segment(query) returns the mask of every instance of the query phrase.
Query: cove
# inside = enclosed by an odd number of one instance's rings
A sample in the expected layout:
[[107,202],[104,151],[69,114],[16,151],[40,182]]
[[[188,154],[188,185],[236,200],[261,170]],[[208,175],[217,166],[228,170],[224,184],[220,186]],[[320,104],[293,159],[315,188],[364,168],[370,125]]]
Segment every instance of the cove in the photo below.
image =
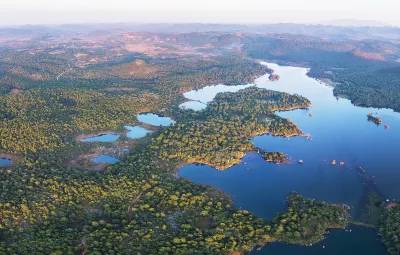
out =
[[146,136],[146,134],[153,132],[151,131],[146,129],[138,126],[125,126],[125,127],[128,131],[126,135],[128,138],[132,139],[136,139],[141,138],[145,136]]
[[137,117],[138,121],[155,126],[169,126],[175,123],[175,121],[168,117],[163,117],[156,114],[150,113],[146,113],[142,114],[138,114]]
[[119,162],[119,160],[112,156],[108,155],[100,155],[96,157],[91,159],[90,161],[95,164],[106,163],[113,164]]
[[120,136],[116,134],[101,134],[101,135],[90,137],[82,140],[85,142],[115,142]]
[[[268,135],[258,136],[252,140],[257,147],[271,151],[283,152],[292,158],[293,165],[277,165],[265,162],[258,153],[249,153],[243,158],[243,162],[224,171],[219,171],[206,165],[185,165],[179,171],[180,175],[193,181],[218,188],[232,195],[235,205],[266,219],[270,219],[277,213],[285,209],[284,200],[291,191],[296,191],[307,197],[334,203],[347,203],[350,207],[353,215],[361,205],[362,186],[355,170],[356,166],[360,166],[367,171],[370,176],[375,176],[377,186],[388,199],[400,199],[400,193],[400,172],[396,168],[397,163],[396,146],[400,141],[400,114],[388,109],[365,108],[354,106],[348,99],[338,99],[333,96],[333,89],[307,76],[308,69],[267,63],[263,62],[280,75],[280,80],[271,82],[267,74],[255,80],[255,86],[307,97],[312,102],[311,109],[277,112],[279,116],[289,119],[298,125],[303,132],[311,134],[310,141],[303,137],[282,138]],[[386,254],[374,230],[370,241],[364,234],[369,229],[361,228],[348,238],[363,239],[374,247],[375,253],[366,253],[361,250],[341,250],[339,254]],[[262,249],[269,253],[261,254],[314,254],[311,250],[301,253],[303,249],[315,249],[316,246],[310,247],[292,246],[284,244],[272,244]],[[384,120],[381,126],[367,121],[367,116],[369,112],[375,112]],[[196,99],[202,102],[212,100],[216,93],[207,95],[204,99],[200,98],[202,94],[198,90]],[[333,242],[330,246],[341,246],[341,238],[332,238],[328,237],[326,241]],[[333,160],[345,162],[343,166],[329,164]],[[339,236],[343,234],[340,230],[331,230]],[[388,124],[391,129],[385,129],[383,124]],[[285,253],[278,253],[278,249],[283,249]],[[303,164],[296,163],[301,159]],[[325,254],[325,250],[319,253]]]
[[185,98],[193,101],[186,102],[180,105],[181,108],[185,106],[185,109],[191,109],[195,111],[205,109],[207,105],[206,104],[214,99],[215,95],[222,92],[236,92],[240,90],[255,85],[253,84],[239,85],[231,86],[221,84],[213,86],[207,86],[201,89],[189,91],[183,94]]
[[12,160],[5,158],[0,158],[0,167],[7,166],[8,166],[12,164]]

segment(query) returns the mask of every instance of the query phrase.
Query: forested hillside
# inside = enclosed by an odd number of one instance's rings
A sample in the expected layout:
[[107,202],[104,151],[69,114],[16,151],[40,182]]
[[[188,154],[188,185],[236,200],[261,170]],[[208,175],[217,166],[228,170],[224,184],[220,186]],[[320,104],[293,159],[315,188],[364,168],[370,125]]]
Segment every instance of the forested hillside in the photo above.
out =
[[271,61],[276,61],[283,64],[289,64],[305,66],[311,68],[309,76],[320,79],[329,83],[335,83],[335,87],[334,92],[336,96],[346,96],[355,104],[363,106],[391,108],[400,112],[400,101],[396,95],[400,92],[399,79],[399,72],[400,64],[396,61],[399,59],[400,49],[399,45],[394,43],[378,41],[364,41],[360,42],[348,41],[329,41],[312,37],[287,35],[278,37],[258,36],[254,36],[246,47],[247,54],[251,57],[259,59],[265,59]]

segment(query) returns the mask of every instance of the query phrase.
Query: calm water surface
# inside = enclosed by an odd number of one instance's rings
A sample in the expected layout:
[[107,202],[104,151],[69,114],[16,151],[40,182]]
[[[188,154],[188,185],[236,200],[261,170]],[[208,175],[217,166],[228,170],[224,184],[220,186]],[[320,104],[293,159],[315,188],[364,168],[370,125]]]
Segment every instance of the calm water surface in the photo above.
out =
[[126,129],[128,129],[126,136],[131,139],[136,139],[144,137],[147,134],[153,132],[150,130],[148,130],[142,127],[136,126],[125,126]]
[[206,106],[207,103],[212,101],[217,93],[224,92],[236,92],[240,90],[255,85],[253,84],[239,85],[233,86],[229,86],[220,84],[218,85],[205,87],[199,90],[194,90],[184,93],[184,97],[190,100],[194,100],[195,101],[186,102],[180,105],[180,107],[184,106],[186,109],[190,109],[197,110],[205,109],[207,105]]
[[5,158],[0,158],[0,166],[7,166],[12,164],[12,160]]
[[[219,171],[207,166],[186,165],[180,169],[180,175],[200,183],[208,184],[226,191],[233,196],[236,206],[246,209],[265,219],[271,219],[274,214],[285,209],[283,202],[290,191],[296,191],[308,197],[335,203],[345,203],[352,207],[352,213],[359,207],[362,194],[361,184],[354,170],[355,166],[360,166],[367,170],[368,174],[374,176],[378,186],[389,199],[400,199],[400,172],[397,166],[397,153],[396,146],[400,141],[400,115],[388,109],[363,108],[352,105],[350,101],[345,99],[336,99],[333,95],[332,88],[324,85],[306,76],[307,69],[294,67],[285,67],[272,64],[267,64],[282,78],[278,81],[271,82],[266,75],[254,81],[257,87],[302,95],[311,100],[313,106],[308,110],[299,110],[277,113],[283,117],[288,118],[295,123],[306,133],[311,134],[311,141],[303,137],[285,138],[266,135],[256,137],[252,140],[256,146],[271,151],[279,151],[288,154],[292,159],[293,165],[277,165],[265,162],[257,153],[250,153],[244,157],[242,164],[236,165],[224,171]],[[360,228],[346,238],[342,238],[345,232],[338,230],[331,231],[332,236],[323,242],[331,242],[329,246],[341,246],[342,242],[362,240],[368,242],[368,250],[376,252],[362,254],[386,254],[374,231]],[[318,250],[318,246],[304,247],[281,244],[272,244],[263,249],[261,254],[331,254],[328,249]],[[219,92],[214,89],[183,94],[190,95],[196,94],[196,100],[207,103]],[[368,112],[376,112],[390,128],[386,130],[382,125],[378,126],[366,120]],[[346,162],[344,166],[333,166],[329,163],[333,160]],[[339,254],[355,254],[353,250],[342,248]],[[301,159],[305,162],[301,165],[296,162]],[[312,112],[313,118],[307,115]],[[204,99],[200,98],[204,94]]]
[[82,141],[89,142],[115,142],[120,136],[121,135],[113,134],[100,134],[102,135],[95,136],[88,138],[87,138]]
[[163,117],[156,114],[150,113],[144,113],[146,114],[141,114],[137,115],[137,119],[141,122],[155,126],[169,126],[175,123],[175,121],[168,117]]
[[344,230],[340,229],[331,231],[326,235],[326,239],[310,247],[304,246],[283,244],[281,243],[273,243],[259,251],[253,251],[250,255],[329,255],[340,255],[344,254],[361,255],[371,255],[386,254],[386,251],[383,245],[379,244],[376,234],[374,230],[355,226],[351,226]]
[[100,155],[96,157],[91,159],[91,163],[92,162],[96,164],[104,163],[108,163],[113,164],[119,162],[119,160],[112,156],[108,155]]
[[183,103],[179,105],[180,108],[185,109],[192,109],[196,111],[204,109],[208,106],[206,105],[208,104],[197,101],[190,101]]

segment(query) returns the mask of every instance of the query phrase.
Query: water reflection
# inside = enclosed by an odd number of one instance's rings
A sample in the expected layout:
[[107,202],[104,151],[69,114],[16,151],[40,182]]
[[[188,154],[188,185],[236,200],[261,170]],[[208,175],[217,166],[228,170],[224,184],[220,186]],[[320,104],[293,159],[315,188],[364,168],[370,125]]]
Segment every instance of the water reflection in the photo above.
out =
[[155,126],[167,126],[171,125],[175,123],[175,121],[168,117],[164,117],[151,113],[144,113],[146,114],[141,114],[137,115],[137,119],[141,122]]
[[7,166],[12,164],[12,160],[5,158],[0,158],[0,166]]
[[95,164],[106,163],[113,164],[119,162],[119,160],[112,156],[108,155],[100,155],[96,157],[91,159],[91,162]]
[[126,136],[131,139],[136,139],[141,138],[147,135],[147,134],[153,132],[150,130],[148,130],[144,128],[137,126],[125,126],[126,129],[128,129]]
[[113,134],[102,134],[100,135],[91,137],[84,139],[83,140],[83,141],[88,142],[115,142],[120,136],[121,135]]

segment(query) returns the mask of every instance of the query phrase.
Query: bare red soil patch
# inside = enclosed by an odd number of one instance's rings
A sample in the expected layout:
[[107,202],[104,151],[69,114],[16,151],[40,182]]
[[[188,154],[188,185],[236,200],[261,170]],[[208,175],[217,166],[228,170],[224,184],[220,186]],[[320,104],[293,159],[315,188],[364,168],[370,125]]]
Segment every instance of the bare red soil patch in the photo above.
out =
[[12,88],[14,89],[11,89],[10,94],[17,94],[21,92],[22,91],[16,88]]

